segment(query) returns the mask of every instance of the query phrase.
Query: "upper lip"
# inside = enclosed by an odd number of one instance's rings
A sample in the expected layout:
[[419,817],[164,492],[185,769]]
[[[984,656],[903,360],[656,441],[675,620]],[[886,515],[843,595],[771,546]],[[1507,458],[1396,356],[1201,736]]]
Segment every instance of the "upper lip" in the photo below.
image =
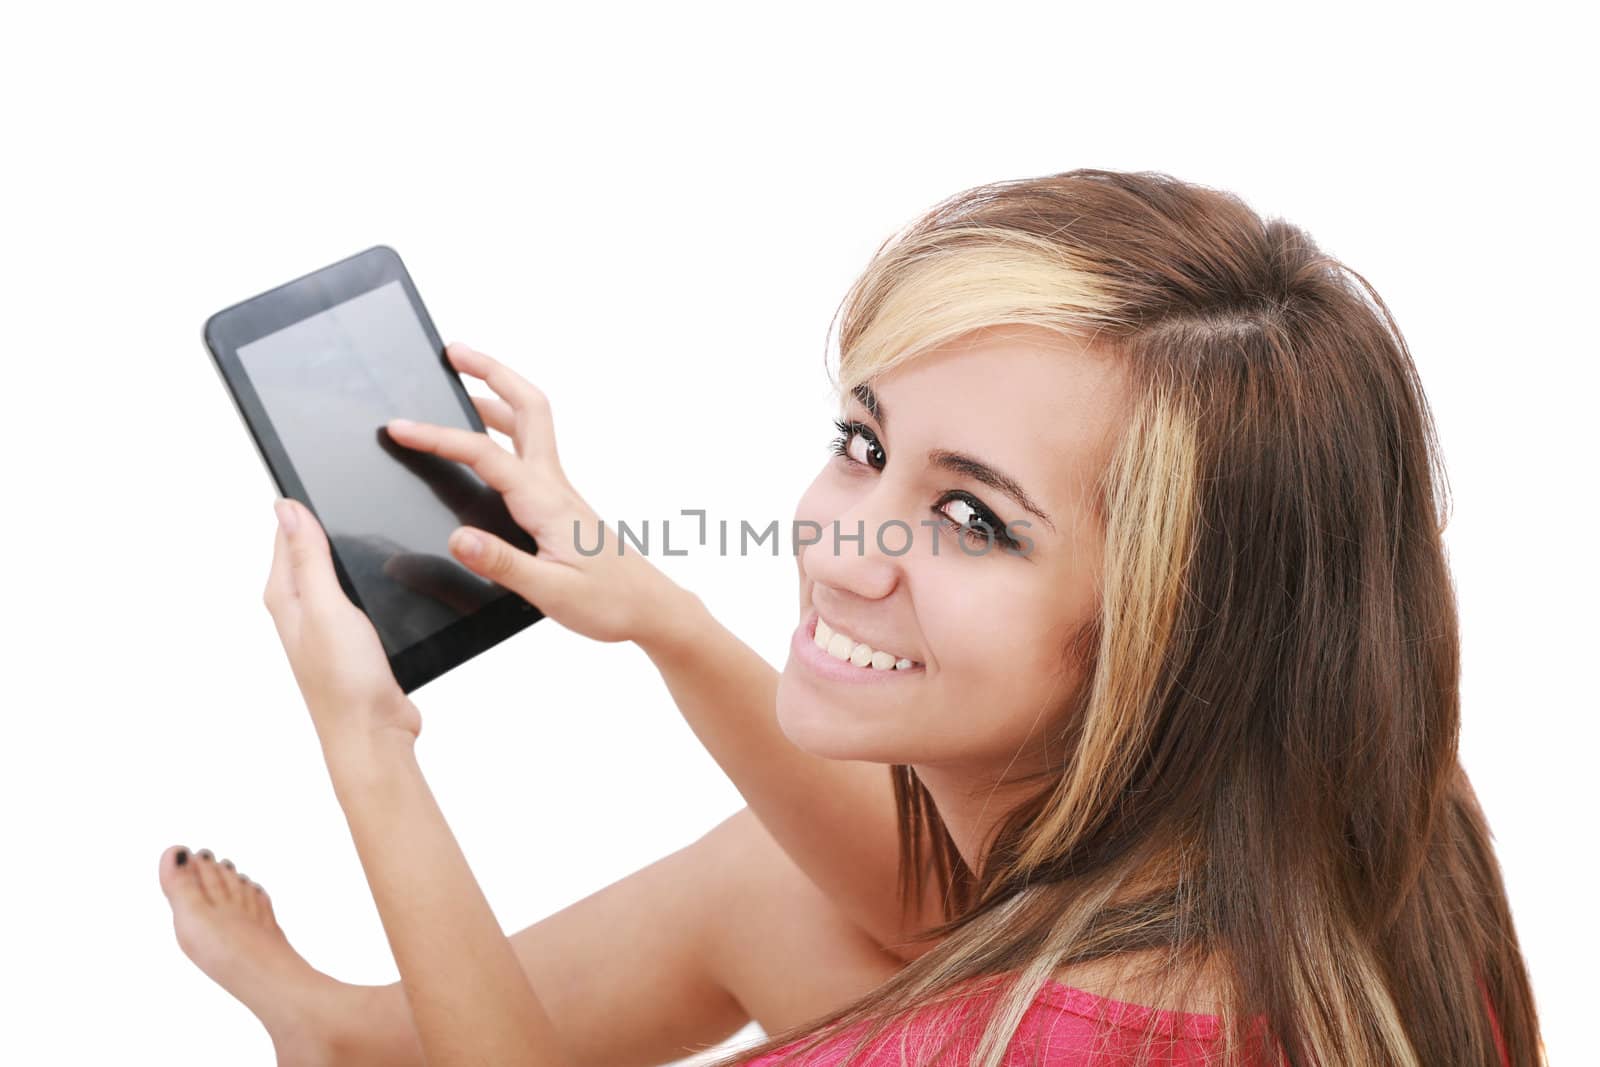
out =
[[834,620],[828,618],[818,609],[813,606],[813,611],[817,618],[826,623],[830,629],[866,644],[875,650],[889,652],[898,657],[910,658],[915,662],[923,662],[902,650],[904,646],[891,643],[880,644],[877,639],[867,636],[862,630],[848,624],[836,624]]

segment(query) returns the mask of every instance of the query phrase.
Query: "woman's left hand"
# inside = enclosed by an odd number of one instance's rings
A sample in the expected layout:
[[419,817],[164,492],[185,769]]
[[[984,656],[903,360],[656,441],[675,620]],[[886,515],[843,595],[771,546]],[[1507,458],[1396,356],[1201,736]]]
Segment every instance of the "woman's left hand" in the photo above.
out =
[[420,713],[397,683],[378,635],[369,618],[351,602],[338,582],[326,533],[310,510],[291,498],[280,498],[275,505],[279,519],[271,568],[263,597],[326,752],[391,737],[414,741],[421,727]]
[[326,534],[308,508],[281,498],[273,562],[264,597],[319,735],[334,788],[365,872],[408,997],[420,1049],[429,1063],[568,1063],[557,1031],[477,883],[422,774],[413,750],[421,715],[396,682],[376,629],[339,586]]

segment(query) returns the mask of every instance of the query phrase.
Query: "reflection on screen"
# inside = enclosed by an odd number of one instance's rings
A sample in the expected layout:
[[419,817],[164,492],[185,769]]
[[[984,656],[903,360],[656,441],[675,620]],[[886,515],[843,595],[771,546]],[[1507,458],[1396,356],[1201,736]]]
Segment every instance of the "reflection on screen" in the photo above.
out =
[[388,654],[393,655],[509,592],[471,573],[450,558],[448,534],[463,523],[487,529],[528,551],[536,550],[531,538],[510,519],[500,495],[463,465],[410,451],[389,439],[382,426],[393,417],[472,429],[399,281],[394,281],[239,348],[238,356],[304,485],[305,491]]

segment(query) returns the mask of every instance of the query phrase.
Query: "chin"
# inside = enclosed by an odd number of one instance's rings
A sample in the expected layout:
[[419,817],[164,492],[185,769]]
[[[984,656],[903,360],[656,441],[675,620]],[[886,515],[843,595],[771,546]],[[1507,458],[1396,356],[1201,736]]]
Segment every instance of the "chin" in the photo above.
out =
[[776,699],[776,713],[779,728],[795,746],[818,757],[837,760],[851,760],[889,764],[901,761],[903,746],[895,745],[892,738],[883,736],[880,722],[874,723],[837,701],[830,700],[793,674],[798,668],[791,665],[780,676]]

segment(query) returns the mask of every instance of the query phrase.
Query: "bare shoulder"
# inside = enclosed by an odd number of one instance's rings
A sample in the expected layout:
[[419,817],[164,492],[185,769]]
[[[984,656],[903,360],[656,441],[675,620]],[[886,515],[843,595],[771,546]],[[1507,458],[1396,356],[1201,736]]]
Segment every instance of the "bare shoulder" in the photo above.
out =
[[713,933],[708,937],[711,962],[723,985],[768,1032],[816,1017],[871,991],[905,965],[905,961],[884,949],[838,909],[783,849],[749,808],[743,808],[709,831],[695,846],[718,876],[699,881],[717,894],[712,914],[716,916]]
[[[693,891],[714,894],[706,903],[711,927],[705,939],[709,963],[724,987],[768,1033],[818,1017],[872,990],[933,946],[930,942],[913,951],[893,952],[876,941],[844,914],[800,868],[747,806],[720,822],[691,847],[702,876],[695,879]],[[1055,980],[1098,996],[1174,1011],[1216,1014],[1219,1003],[1217,990],[1225,988],[1211,972],[1194,975],[1185,987],[1175,990],[1162,960],[1155,953],[1062,966],[1053,973]]]

